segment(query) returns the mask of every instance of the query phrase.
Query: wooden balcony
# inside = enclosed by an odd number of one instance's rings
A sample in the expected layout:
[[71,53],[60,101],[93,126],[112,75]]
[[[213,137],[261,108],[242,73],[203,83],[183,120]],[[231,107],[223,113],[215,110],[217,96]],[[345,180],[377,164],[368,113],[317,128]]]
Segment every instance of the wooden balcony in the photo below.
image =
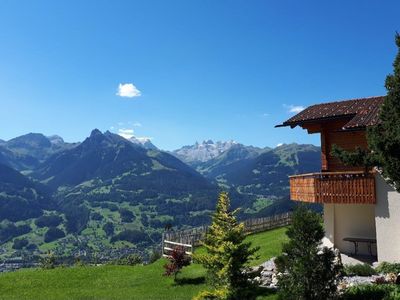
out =
[[373,173],[357,172],[323,172],[321,173],[314,173],[290,176],[290,194],[291,200],[313,203],[327,203],[350,204],[376,204],[375,183],[375,178]]

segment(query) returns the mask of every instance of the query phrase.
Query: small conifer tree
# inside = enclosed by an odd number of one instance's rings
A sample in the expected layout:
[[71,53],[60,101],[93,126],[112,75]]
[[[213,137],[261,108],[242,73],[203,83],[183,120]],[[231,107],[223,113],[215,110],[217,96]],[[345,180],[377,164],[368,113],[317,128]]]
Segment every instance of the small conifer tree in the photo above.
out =
[[370,128],[367,135],[370,148],[379,163],[379,167],[381,167],[384,175],[390,182],[394,184],[395,188],[400,192],[400,35],[396,33],[395,39],[398,50],[397,55],[393,64],[394,72],[386,77],[385,85],[387,92],[384,103],[380,112],[380,118],[381,122],[376,126]]
[[335,297],[337,289],[337,280],[342,267],[341,264],[336,262],[333,250],[326,247],[321,248],[321,241],[324,235],[321,217],[316,213],[301,205],[296,210],[293,215],[293,221],[287,232],[289,238],[289,242],[283,245],[283,254],[275,260],[279,274],[278,275],[278,286],[280,299],[291,300],[322,300],[331,299]]
[[380,112],[380,123],[367,129],[367,138],[370,151],[358,149],[353,152],[349,152],[337,146],[332,148],[332,154],[340,159],[344,163],[348,165],[369,167],[376,166],[381,169],[384,177],[400,192],[400,36],[397,32],[395,38],[398,49],[397,55],[393,64],[394,72],[386,77],[385,86],[387,90],[387,94]]
[[219,195],[217,206],[212,218],[212,223],[207,233],[203,244],[208,253],[200,255],[195,255],[195,259],[202,264],[206,268],[209,281],[214,288],[212,292],[206,291],[201,293],[194,299],[251,299],[251,291],[252,285],[248,275],[245,271],[247,265],[253,259],[258,248],[251,248],[251,243],[244,242],[245,237],[244,228],[244,224],[238,222],[235,216],[238,210],[230,211],[230,200],[227,193],[223,192]]

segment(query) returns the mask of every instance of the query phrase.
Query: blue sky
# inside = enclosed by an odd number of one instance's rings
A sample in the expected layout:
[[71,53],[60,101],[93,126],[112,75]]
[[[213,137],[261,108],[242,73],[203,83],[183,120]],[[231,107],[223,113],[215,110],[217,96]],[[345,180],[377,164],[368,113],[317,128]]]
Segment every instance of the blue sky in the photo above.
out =
[[[0,139],[8,139],[29,132],[40,132],[47,135],[59,134],[67,141],[81,141],[95,128],[117,132],[122,129],[139,137],[151,137],[158,147],[169,150],[206,139],[223,140],[231,139],[256,146],[274,146],[279,143],[299,142],[319,144],[319,137],[298,129],[275,129],[274,126],[293,115],[290,108],[334,100],[385,94],[384,77],[391,71],[395,52],[394,35],[400,28],[399,16],[400,1],[291,1],[285,0],[267,1],[249,0],[115,1],[31,1],[1,0],[0,5]],[[120,84],[133,84],[122,86],[121,96],[117,95]]]

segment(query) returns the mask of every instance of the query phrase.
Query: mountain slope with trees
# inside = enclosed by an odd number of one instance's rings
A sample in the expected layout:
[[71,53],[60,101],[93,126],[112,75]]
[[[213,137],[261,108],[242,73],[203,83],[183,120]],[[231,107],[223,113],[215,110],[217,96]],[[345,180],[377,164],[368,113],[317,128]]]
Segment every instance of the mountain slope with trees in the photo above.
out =
[[44,186],[33,182],[18,172],[7,166],[0,164],[0,222],[6,219],[13,222],[19,221],[41,216],[44,209],[48,209],[54,206],[50,197]]
[[[159,241],[165,226],[177,228],[202,225],[210,222],[210,214],[215,205],[214,200],[221,189],[229,192],[233,208],[241,207],[239,218],[247,218],[265,216],[286,211],[292,207],[288,197],[288,175],[316,170],[319,165],[319,148],[308,145],[284,145],[275,149],[246,146],[238,143],[223,142],[215,143],[207,142],[207,146],[213,151],[210,159],[194,160],[190,166],[169,153],[130,141],[116,134],[94,130],[82,143],[66,145],[60,137],[29,134],[0,145],[0,160],[8,165],[1,184],[11,186],[7,183],[8,178],[17,176],[21,182],[29,183],[29,188],[15,189],[7,195],[14,194],[15,198],[7,204],[15,204],[19,211],[21,226],[28,230],[11,230],[20,234],[1,246],[3,253],[13,253],[14,238],[22,241],[14,255],[20,255],[35,247],[42,252],[50,249],[60,255],[72,255],[80,251],[94,252],[100,251],[106,255],[116,255],[127,249],[146,250]],[[7,231],[9,222],[16,219],[12,209],[4,209],[0,226]],[[23,174],[9,168],[23,170]],[[30,186],[38,187],[38,191],[30,189]],[[25,163],[29,157],[34,163]]]

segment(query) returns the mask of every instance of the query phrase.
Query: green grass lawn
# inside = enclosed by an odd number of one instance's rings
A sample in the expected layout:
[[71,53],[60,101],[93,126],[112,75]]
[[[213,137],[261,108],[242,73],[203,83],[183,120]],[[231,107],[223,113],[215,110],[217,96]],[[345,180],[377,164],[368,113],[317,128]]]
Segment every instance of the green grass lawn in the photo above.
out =
[[[166,261],[162,259],[152,264],[144,266],[112,266],[108,265],[102,266],[58,268],[51,270],[29,269],[0,275],[0,299],[119,299],[153,299],[190,299],[200,291],[207,288],[204,277],[205,273],[204,269],[198,264],[193,264],[185,269],[179,276],[180,284],[174,284],[173,279],[163,276],[163,265]],[[278,255],[281,251],[282,242],[286,240],[285,227],[261,233],[252,235],[247,238],[255,246],[260,246],[259,257],[254,264],[258,264],[274,256]],[[275,295],[269,294],[267,290],[265,295],[260,295],[259,299],[276,299]]]

